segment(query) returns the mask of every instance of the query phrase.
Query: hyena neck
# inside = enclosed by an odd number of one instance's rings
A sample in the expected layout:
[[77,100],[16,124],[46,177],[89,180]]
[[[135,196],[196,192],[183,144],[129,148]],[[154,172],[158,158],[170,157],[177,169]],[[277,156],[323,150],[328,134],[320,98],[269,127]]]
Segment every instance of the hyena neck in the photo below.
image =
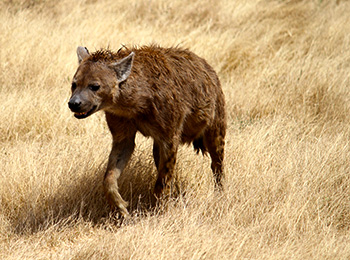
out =
[[128,118],[132,118],[134,117],[134,113],[132,109],[130,109],[123,107],[121,103],[116,102],[115,104],[114,102],[114,106],[111,106],[105,109],[105,112],[108,113],[112,114],[116,116]]
[[143,85],[142,86],[131,84],[126,83],[120,91],[114,95],[113,100],[113,105],[109,107],[108,112],[115,114],[115,115],[130,118],[135,118],[149,110],[149,106],[152,102],[152,96],[147,90],[147,86]]

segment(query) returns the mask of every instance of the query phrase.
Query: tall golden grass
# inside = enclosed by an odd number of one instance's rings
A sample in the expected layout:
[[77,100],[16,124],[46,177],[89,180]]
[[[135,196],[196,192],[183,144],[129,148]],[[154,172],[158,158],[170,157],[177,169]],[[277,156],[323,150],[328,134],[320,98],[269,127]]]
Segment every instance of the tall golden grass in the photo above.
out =
[[[0,259],[350,259],[350,146],[350,37],[350,1],[291,0],[235,1],[224,0],[194,1],[136,1],[101,1],[5,0],[0,3],[0,67]],[[130,164],[121,178],[121,194],[130,202],[131,220],[121,223],[110,211],[104,199],[101,184],[111,143],[111,139],[102,112],[80,121],[74,118],[67,107],[71,79],[77,66],[76,47],[81,44],[92,50],[107,47],[116,50],[123,44],[142,44],[157,43],[163,46],[180,46],[188,48],[206,59],[217,71],[221,79],[227,102],[228,126],[226,148],[224,193],[215,192],[208,158],[195,155],[191,147],[181,147],[176,170],[176,185],[179,191],[173,198],[155,205],[150,196],[156,175],[151,153],[152,142],[141,136],[137,136],[137,147]]]

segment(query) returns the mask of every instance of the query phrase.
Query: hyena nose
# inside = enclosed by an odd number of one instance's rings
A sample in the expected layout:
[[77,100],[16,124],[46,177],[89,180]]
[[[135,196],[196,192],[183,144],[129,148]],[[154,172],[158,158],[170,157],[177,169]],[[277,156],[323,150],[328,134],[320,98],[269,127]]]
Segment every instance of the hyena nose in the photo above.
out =
[[77,111],[79,110],[81,105],[81,101],[78,99],[71,99],[68,103],[69,108],[73,111]]

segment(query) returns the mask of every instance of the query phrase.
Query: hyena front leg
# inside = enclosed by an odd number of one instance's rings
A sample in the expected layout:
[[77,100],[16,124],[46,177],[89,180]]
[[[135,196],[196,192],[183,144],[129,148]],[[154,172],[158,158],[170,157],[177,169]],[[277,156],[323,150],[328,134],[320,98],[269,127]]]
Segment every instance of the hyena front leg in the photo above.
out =
[[162,194],[165,188],[169,188],[171,180],[173,176],[175,166],[178,147],[178,142],[174,140],[173,142],[167,143],[163,142],[159,143],[155,141],[153,148],[153,153],[158,172],[158,177],[155,185],[154,194],[158,199]]
[[118,142],[113,139],[113,145],[112,150],[110,154],[108,163],[107,170],[104,177],[104,190],[107,200],[112,207],[118,209],[120,213],[123,217],[128,217],[128,212],[126,208],[128,204],[121,196],[118,190],[118,185],[117,181],[122,172],[130,158],[133,152],[135,145],[134,139],[135,137],[134,135],[133,138],[126,139]]

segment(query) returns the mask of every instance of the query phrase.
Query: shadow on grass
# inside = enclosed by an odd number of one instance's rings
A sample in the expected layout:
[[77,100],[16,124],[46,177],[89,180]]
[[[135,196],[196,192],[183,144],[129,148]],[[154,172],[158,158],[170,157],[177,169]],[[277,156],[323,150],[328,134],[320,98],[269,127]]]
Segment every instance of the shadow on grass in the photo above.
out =
[[[93,225],[101,225],[106,222],[113,220],[119,221],[117,212],[113,212],[105,199],[102,183],[105,169],[105,163],[80,176],[75,178],[70,182],[68,180],[61,184],[56,193],[45,196],[45,194],[41,194],[40,199],[35,202],[24,203],[22,207],[16,210],[19,214],[11,220],[12,231],[17,234],[31,234],[46,230],[52,227],[59,228],[76,223],[82,220],[88,222]],[[156,201],[153,195],[153,188],[155,181],[155,169],[153,161],[134,158],[118,180],[119,190],[123,198],[130,203],[128,209],[131,214],[140,215],[148,213],[154,209],[156,205]],[[74,172],[72,172],[70,176],[74,176]]]

